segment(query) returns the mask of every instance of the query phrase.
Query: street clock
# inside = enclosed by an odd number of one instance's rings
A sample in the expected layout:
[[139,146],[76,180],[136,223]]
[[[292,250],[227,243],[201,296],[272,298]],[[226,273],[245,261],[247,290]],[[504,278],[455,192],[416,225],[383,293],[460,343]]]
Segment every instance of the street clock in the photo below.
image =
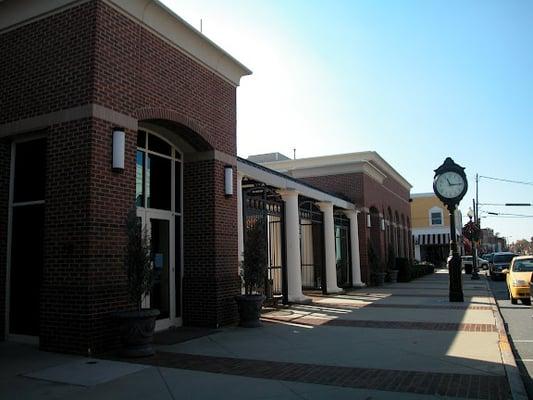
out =
[[466,193],[468,188],[468,184],[464,168],[457,164],[448,156],[442,165],[436,169],[433,184],[433,190],[436,195],[446,206],[449,211],[450,229],[450,255],[447,261],[450,281],[449,286],[449,300],[452,302],[463,302],[464,298],[462,289],[461,266],[461,258],[458,251],[457,245],[455,219],[455,213],[457,206]]
[[466,193],[468,188],[466,176],[464,172],[464,168],[455,163],[449,156],[441,166],[436,169],[433,184],[434,192],[437,196],[448,208],[457,206]]

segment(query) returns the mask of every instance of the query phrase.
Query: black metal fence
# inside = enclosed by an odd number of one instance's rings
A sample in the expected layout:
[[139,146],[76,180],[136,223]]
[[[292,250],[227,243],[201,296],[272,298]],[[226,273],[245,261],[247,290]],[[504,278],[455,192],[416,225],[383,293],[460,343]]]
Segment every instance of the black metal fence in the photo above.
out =
[[[243,189],[243,219],[245,227],[259,219],[266,226],[266,230],[268,249],[268,259],[267,278],[265,284],[265,294],[269,299],[278,296],[283,297],[283,303],[287,303],[288,293],[286,271],[284,212],[284,203],[281,198],[274,190],[267,186],[254,183],[248,183],[248,187]],[[244,229],[245,236],[243,240],[246,240],[246,229]],[[246,185],[243,181],[243,187]]]
[[299,206],[300,222],[300,243],[301,257],[302,287],[305,289],[321,289],[324,293],[327,287],[325,280],[323,241],[323,214],[313,201],[304,198],[300,202]]

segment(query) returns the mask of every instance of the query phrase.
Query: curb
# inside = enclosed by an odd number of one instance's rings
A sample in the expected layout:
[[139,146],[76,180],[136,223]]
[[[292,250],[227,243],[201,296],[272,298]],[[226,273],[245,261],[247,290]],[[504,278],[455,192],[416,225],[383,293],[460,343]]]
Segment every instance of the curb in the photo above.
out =
[[499,337],[499,346],[502,360],[511,392],[513,400],[528,400],[528,396],[518,368],[516,362],[506,331],[502,314],[500,309],[488,282],[484,281],[487,289],[490,294],[489,299],[492,305],[497,329]]

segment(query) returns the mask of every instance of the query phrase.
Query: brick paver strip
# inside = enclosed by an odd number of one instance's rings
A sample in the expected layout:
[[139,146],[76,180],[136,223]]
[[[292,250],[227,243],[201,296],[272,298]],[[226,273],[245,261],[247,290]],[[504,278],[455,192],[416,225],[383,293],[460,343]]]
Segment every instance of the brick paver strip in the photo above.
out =
[[489,311],[493,310],[493,306],[467,305],[428,305],[406,304],[378,303],[357,303],[341,302],[313,301],[312,305],[316,306],[339,307],[345,307],[359,309],[367,307],[376,308],[397,308],[420,309],[430,309],[453,310],[466,310]]
[[496,326],[492,324],[458,323],[436,322],[393,321],[367,320],[354,320],[327,318],[322,318],[305,316],[292,315],[288,316],[263,316],[261,319],[267,322],[285,322],[296,323],[301,325],[316,326],[330,326],[359,328],[392,329],[423,330],[438,331],[457,331],[480,332],[497,332]]
[[255,378],[279,380],[342,387],[435,395],[446,395],[452,397],[504,400],[511,398],[508,382],[505,376],[497,375],[474,375],[364,368],[320,365],[222,357],[165,352],[157,352],[154,357],[134,360],[138,363],[160,367],[174,368]]

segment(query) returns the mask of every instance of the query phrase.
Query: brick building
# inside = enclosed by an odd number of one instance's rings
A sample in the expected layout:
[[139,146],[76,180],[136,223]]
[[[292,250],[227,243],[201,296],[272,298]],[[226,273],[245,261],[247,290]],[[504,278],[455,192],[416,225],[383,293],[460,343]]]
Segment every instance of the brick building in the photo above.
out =
[[157,1],[129,0],[83,0],[25,1],[7,0],[0,2],[0,214],[0,339],[37,338],[42,349],[86,354],[100,352],[116,345],[111,312],[128,307],[123,266],[126,212],[136,206],[138,216],[151,231],[157,280],[148,302],[162,311],[156,329],[183,324],[215,326],[235,321],[236,311],[233,296],[241,290],[237,266],[237,197],[224,195],[226,168],[236,169],[236,91],[240,78],[252,72]]
[[369,246],[371,245],[382,263],[386,262],[388,255],[392,251],[396,257],[406,257],[412,259],[411,222],[411,213],[409,201],[411,185],[377,153],[372,151],[291,160],[279,153],[251,156],[250,160],[256,160],[265,166],[288,175],[352,202],[358,210],[358,230],[360,263],[363,282],[370,282],[370,272],[368,260]]
[[358,153],[295,161],[285,174],[236,156],[236,91],[241,77],[252,72],[157,1],[135,0],[81,0],[27,1],[5,0],[0,2],[0,255],[0,339],[38,342],[44,350],[86,354],[100,353],[117,346],[117,331],[111,313],[133,306],[128,303],[123,263],[126,240],[125,219],[132,208],[150,233],[156,280],[144,305],[161,311],[155,330],[184,325],[216,327],[236,321],[235,295],[240,293],[239,258],[246,239],[246,225],[260,221],[265,223],[269,247],[269,291],[287,302],[306,302],[305,289],[319,289],[328,294],[369,282],[366,244],[370,241],[383,260],[389,246],[399,256],[409,255],[409,184],[376,153]]

